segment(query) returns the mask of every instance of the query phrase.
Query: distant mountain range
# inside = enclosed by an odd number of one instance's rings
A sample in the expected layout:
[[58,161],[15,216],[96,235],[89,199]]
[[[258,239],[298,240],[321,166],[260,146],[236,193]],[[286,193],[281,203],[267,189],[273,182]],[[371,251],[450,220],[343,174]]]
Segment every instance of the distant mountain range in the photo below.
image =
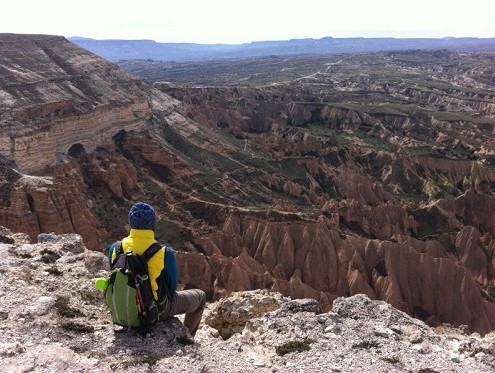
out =
[[416,49],[429,50],[436,50],[443,49],[461,52],[495,52],[495,38],[455,38],[451,37],[438,39],[428,38],[411,38],[407,39],[387,38],[337,38],[327,37],[319,39],[294,39],[283,41],[263,41],[240,44],[206,44],[184,43],[161,43],[150,40],[98,40],[80,37],[68,37],[71,42],[108,60],[114,62],[125,60],[144,59],[150,59],[160,61],[186,61],[208,59],[215,59],[257,57],[273,55],[311,55],[372,52],[398,50],[412,50]]

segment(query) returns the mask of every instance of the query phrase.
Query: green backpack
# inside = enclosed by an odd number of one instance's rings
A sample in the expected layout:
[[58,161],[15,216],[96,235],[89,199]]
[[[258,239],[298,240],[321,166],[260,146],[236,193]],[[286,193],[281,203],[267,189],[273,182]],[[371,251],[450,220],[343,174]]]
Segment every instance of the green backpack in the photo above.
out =
[[121,241],[117,241],[115,248],[116,258],[112,263],[109,275],[108,286],[105,291],[105,301],[110,311],[113,323],[118,325],[141,330],[144,334],[150,332],[150,325],[157,320],[159,313],[157,304],[154,299],[148,272],[147,261],[163,247],[158,243],[154,243],[141,255],[134,254],[133,252],[123,252]]

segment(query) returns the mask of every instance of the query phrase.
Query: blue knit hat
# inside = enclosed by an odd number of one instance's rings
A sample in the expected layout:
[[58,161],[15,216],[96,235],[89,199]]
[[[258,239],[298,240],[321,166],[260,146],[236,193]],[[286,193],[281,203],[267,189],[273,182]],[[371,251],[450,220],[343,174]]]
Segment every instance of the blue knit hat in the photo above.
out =
[[142,202],[138,202],[132,206],[129,212],[128,217],[128,221],[131,228],[136,229],[154,229],[156,221],[156,215],[153,207],[148,204]]

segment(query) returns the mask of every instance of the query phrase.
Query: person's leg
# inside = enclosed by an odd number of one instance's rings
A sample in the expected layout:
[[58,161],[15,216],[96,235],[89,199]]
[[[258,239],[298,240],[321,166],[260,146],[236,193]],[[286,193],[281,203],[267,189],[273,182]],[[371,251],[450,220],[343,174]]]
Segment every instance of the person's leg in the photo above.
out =
[[184,325],[189,331],[193,338],[199,326],[206,301],[206,296],[205,292],[199,289],[191,289],[189,290],[179,291],[175,292],[172,299],[170,300],[160,316],[160,320],[168,319],[173,316],[185,313]]

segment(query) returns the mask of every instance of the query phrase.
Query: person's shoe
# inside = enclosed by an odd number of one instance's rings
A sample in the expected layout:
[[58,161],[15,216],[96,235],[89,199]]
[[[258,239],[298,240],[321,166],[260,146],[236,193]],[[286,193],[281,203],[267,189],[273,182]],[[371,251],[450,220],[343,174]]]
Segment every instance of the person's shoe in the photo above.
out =
[[180,344],[185,345],[191,345],[195,344],[194,338],[189,332],[185,332],[187,333],[180,335],[176,337],[176,341]]

